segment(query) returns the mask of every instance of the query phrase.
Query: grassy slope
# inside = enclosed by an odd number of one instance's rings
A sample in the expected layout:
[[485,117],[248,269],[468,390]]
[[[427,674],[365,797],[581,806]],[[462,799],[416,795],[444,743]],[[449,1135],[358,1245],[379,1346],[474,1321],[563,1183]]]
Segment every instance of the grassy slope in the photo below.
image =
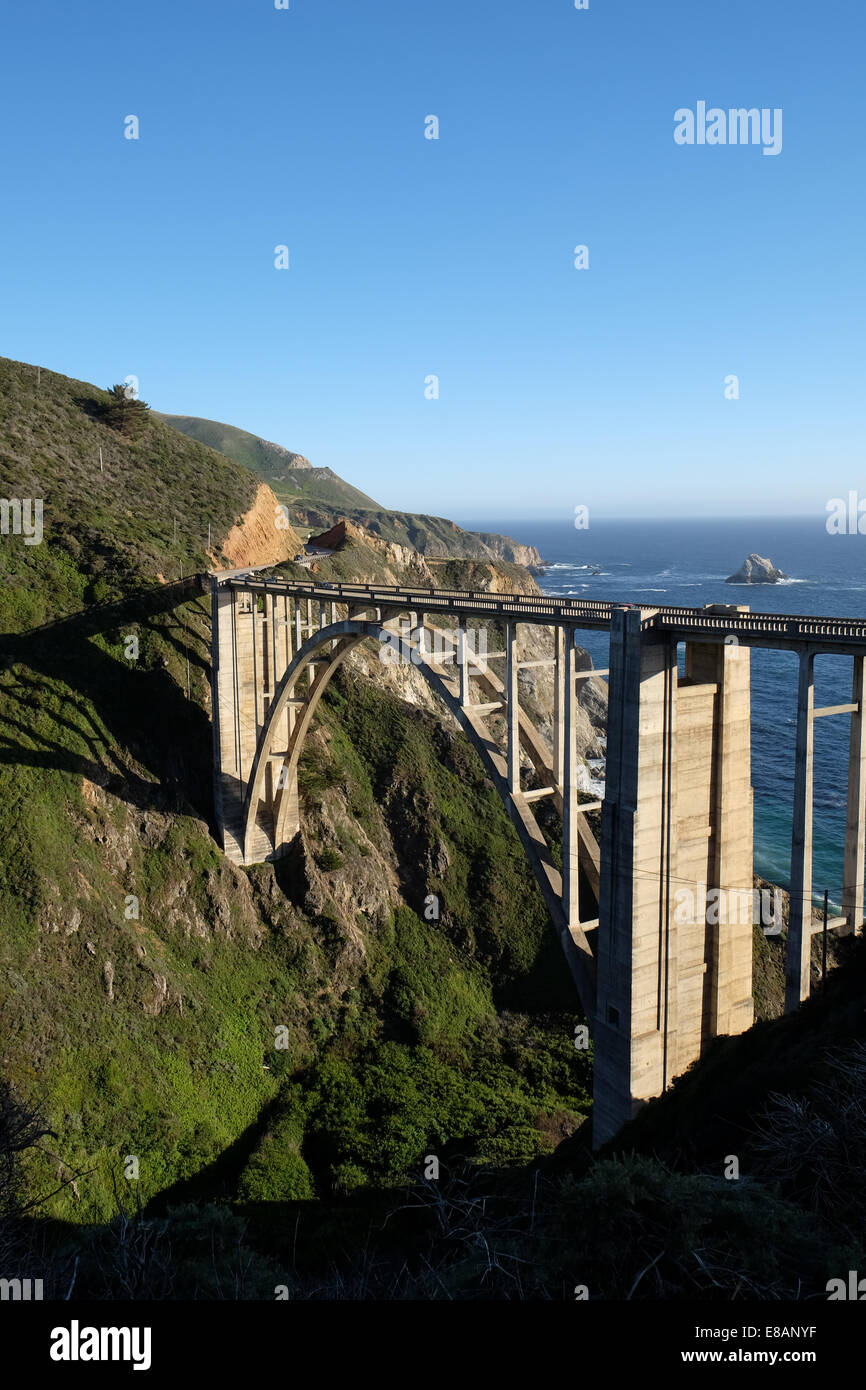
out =
[[366,494],[340,478],[331,469],[312,467],[300,456],[247,432],[225,424],[197,417],[160,415],[160,419],[176,430],[205,444],[242,464],[267,480],[281,501],[310,500],[339,507],[377,508],[378,504]]

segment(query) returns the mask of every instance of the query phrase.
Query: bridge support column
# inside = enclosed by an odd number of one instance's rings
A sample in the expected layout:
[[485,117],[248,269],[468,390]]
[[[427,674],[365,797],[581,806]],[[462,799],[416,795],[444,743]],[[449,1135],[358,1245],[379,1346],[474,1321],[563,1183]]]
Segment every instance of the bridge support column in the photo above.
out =
[[594,1054],[593,1145],[597,1147],[611,1138],[632,1115],[632,1038],[629,1026],[633,988],[633,947],[635,831],[638,797],[639,746],[642,658],[639,610],[614,610],[610,627],[609,690],[605,798],[603,803],[597,970],[596,1015],[593,1026]]
[[[316,630],[313,619],[313,600],[309,597],[306,601],[306,622],[305,627],[307,636],[309,636]],[[315,664],[311,662],[308,667],[308,690],[312,689],[315,678],[316,668]]]
[[468,706],[471,701],[471,692],[467,649],[465,621],[461,616],[458,620],[457,635],[457,659],[459,670],[459,697],[461,706]]
[[679,677],[676,639],[641,630],[641,612],[630,608],[612,613],[606,787],[603,809],[598,946],[593,1135],[596,1147],[610,1138],[644,1101],[658,1095],[697,1058],[712,1036],[742,1032],[752,1023],[752,804],[749,750],[749,649],[716,641],[687,641],[685,675]]
[[517,623],[510,621],[505,623],[506,661],[506,708],[507,730],[507,771],[509,791],[513,794],[521,791],[520,772],[518,673],[517,646]]
[[849,750],[847,807],[842,906],[850,931],[860,931],[864,921],[864,861],[866,857],[866,658],[853,657],[852,703],[857,707],[851,714]]
[[[273,667],[270,687],[272,695],[276,689],[292,659],[293,652],[292,629],[289,598],[285,595],[271,594],[271,614],[273,630]],[[285,740],[283,747],[287,745],[294,723],[294,709],[289,705],[284,719],[281,723],[281,735]]]
[[564,750],[565,684],[566,632],[562,626],[557,626],[552,629],[554,645],[553,739],[553,779],[556,789],[562,794],[564,783]]
[[808,648],[801,651],[799,670],[790,887],[790,908],[786,963],[786,987],[785,1010],[791,1013],[810,994],[812,891],[814,720],[814,650]]
[[418,621],[416,612],[411,611],[406,614],[402,614],[397,616],[397,629],[399,636],[400,655],[402,661],[411,663],[413,659],[413,639],[418,630]]
[[261,648],[260,631],[260,624],[257,593],[252,592],[251,600],[252,682],[253,712],[255,735],[256,741],[261,726],[260,713],[263,664],[263,652]]
[[563,764],[562,799],[562,903],[566,924],[569,929],[580,925],[579,893],[579,846],[576,732],[578,705],[576,674],[576,650],[573,630],[569,629],[563,632],[562,691],[562,712],[561,747]]

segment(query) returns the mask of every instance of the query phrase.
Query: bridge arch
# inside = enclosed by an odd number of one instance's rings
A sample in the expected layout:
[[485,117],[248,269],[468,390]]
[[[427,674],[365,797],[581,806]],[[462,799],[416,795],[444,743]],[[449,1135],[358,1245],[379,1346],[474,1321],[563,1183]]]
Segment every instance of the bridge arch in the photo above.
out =
[[[241,835],[244,861],[250,863],[261,857],[255,844],[260,835],[269,831],[261,822],[263,804],[271,801],[272,853],[277,856],[300,830],[298,771],[301,753],[320,701],[335,672],[355,648],[368,639],[393,642],[398,633],[392,625],[394,616],[369,618],[352,617],[330,623],[309,635],[293,656],[275,690],[260,731],[244,798]],[[461,700],[460,683],[437,670],[421,646],[403,635],[401,646],[421,656],[417,667],[471,742],[510,815],[542,893],[585,1008],[589,1008],[594,992],[594,963],[589,943],[581,928],[567,922],[562,905],[562,879],[551,858],[549,850],[525,797],[512,791],[501,768],[501,755],[493,738],[468,713]],[[301,700],[297,692],[312,667],[315,673]],[[269,778],[268,771],[279,764],[283,775]],[[287,746],[279,747],[289,727]]]

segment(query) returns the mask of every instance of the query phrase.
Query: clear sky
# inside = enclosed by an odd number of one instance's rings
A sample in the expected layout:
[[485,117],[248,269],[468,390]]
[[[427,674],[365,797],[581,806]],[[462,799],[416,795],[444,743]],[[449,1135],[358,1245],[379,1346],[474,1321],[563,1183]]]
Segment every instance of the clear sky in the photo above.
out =
[[[823,513],[826,499],[864,484],[864,10],[852,0],[620,0],[592,0],[583,12],[569,0],[296,0],[284,12],[267,0],[45,0],[5,7],[0,22],[2,353],[105,386],[135,373],[144,399],[159,410],[218,418],[274,440],[338,472],[388,506],[476,517],[567,517],[579,503],[606,515]],[[783,150],[767,157],[760,146],[676,145],[674,111],[707,106],[782,108]],[[290,269],[274,269],[275,246],[289,246]],[[575,245],[589,246],[589,269],[574,269]],[[139,117],[140,140],[123,138],[126,116]],[[739,400],[724,399],[727,375],[739,376]],[[439,400],[425,400],[425,377],[439,377]],[[425,139],[426,116],[439,117],[439,140]]]

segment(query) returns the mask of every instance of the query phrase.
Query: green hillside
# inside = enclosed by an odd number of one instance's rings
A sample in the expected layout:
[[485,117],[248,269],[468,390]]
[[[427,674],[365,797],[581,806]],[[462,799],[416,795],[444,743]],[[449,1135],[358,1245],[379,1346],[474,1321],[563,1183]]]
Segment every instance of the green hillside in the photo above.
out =
[[299,499],[340,508],[378,508],[378,503],[342,479],[330,469],[314,467],[301,456],[252,434],[225,424],[196,417],[161,414],[159,418],[174,429],[211,447],[257,473],[269,483],[280,501],[289,502]]
[[0,497],[44,501],[43,543],[28,546],[21,535],[0,537],[0,631],[18,631],[74,611],[84,605],[116,599],[139,585],[211,568],[206,552],[209,525],[215,543],[252,505],[259,479],[228,458],[175,432],[151,416],[139,437],[125,437],[108,422],[109,393],[95,386],[29,365],[0,358]]

